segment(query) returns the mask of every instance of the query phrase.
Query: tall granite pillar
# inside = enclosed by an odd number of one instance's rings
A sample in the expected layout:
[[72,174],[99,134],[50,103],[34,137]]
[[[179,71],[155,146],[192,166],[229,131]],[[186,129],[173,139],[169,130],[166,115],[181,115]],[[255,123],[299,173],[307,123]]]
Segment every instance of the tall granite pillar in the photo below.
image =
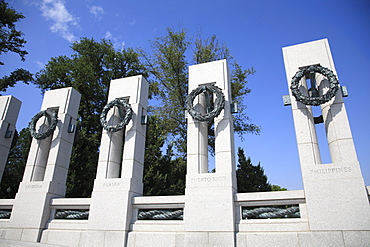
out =
[[[310,229],[312,231],[326,230],[331,231],[335,230],[350,231],[370,229],[370,206],[359,164],[344,103],[340,88],[333,98],[320,106],[325,127],[332,163],[328,164],[322,164],[315,128],[314,117],[312,113],[312,106],[301,103],[291,96],[291,103],[302,175],[307,206]],[[282,48],[289,88],[291,85],[291,79],[300,68],[318,64],[333,71],[337,76],[327,39],[310,42]],[[328,92],[329,81],[319,73],[316,73],[316,82],[320,97]],[[302,94],[307,93],[307,86],[303,77],[301,81],[301,88]]]
[[8,156],[15,134],[15,126],[18,116],[20,108],[22,103],[16,98],[12,96],[0,96],[0,182],[1,182],[6,163]]
[[[218,117],[214,118],[215,140],[215,173],[208,173],[208,161],[207,157],[208,141],[207,122],[202,122],[194,119],[188,114],[187,166],[186,185],[185,195],[186,201],[184,214],[186,235],[185,241],[188,246],[235,246],[235,223],[234,196],[236,192],[236,186],[233,119],[230,111],[231,97],[231,90],[228,66],[226,59],[197,65],[189,66],[189,94],[193,90],[200,86],[210,84],[219,87],[222,91],[225,97],[225,106]],[[195,110],[200,113],[205,113],[205,106],[203,98],[203,92],[194,100]]]
[[[33,138],[30,149],[23,178],[16,196],[9,223],[9,227],[6,231],[5,238],[9,239],[36,242],[40,242],[41,233],[50,217],[50,199],[58,197],[65,197],[66,181],[74,138],[75,134],[71,126],[76,124],[76,120],[80,101],[80,94],[74,89],[70,87],[68,88],[58,89],[45,92],[41,110],[57,111],[57,126],[53,133],[45,139],[38,139]],[[36,124],[36,130],[43,134],[48,127],[48,121],[43,121],[41,117]]]
[[[143,185],[142,181],[145,145],[146,129],[146,125],[142,124],[142,116],[146,116],[149,84],[142,75],[113,80],[111,81],[108,99],[108,103],[116,99],[122,99],[131,105],[133,113],[132,118],[125,128],[116,132],[110,132],[103,130],[100,149],[97,173],[92,194],[88,226],[88,234],[86,240],[86,246],[94,246],[95,242],[100,242],[104,246],[125,246],[127,235],[131,221],[132,211],[131,201],[134,196],[142,195],[143,191]],[[121,120],[122,114],[117,106],[113,106],[106,116],[109,126],[116,126]]]

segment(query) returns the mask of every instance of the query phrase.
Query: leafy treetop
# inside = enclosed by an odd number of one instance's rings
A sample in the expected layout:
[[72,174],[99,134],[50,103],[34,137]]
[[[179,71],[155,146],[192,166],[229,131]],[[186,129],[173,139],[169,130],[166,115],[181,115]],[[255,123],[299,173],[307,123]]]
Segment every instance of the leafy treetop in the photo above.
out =
[[[22,61],[24,61],[26,57],[24,56],[28,54],[25,50],[21,50],[26,42],[22,37],[24,33],[15,29],[15,23],[26,17],[19,13],[8,5],[4,0],[0,0],[0,54],[8,52],[14,52],[20,55]],[[0,65],[4,65],[4,63],[0,61]]]

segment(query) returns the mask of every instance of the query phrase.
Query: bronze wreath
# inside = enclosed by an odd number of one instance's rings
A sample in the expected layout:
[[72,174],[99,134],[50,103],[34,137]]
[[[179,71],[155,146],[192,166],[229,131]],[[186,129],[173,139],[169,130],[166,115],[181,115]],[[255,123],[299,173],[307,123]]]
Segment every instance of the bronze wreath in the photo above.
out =
[[[200,86],[195,89],[187,96],[186,101],[186,108],[188,112],[192,117],[194,120],[203,121],[210,121],[212,120],[219,115],[224,107],[225,103],[225,98],[223,93],[221,89],[216,86],[212,85],[202,85],[204,86]],[[197,95],[201,93],[208,91],[216,94],[216,99],[214,105],[214,109],[211,111],[205,114],[201,114],[201,113],[195,111],[193,104],[193,102]]]
[[[336,76],[330,69],[323,67],[319,65],[314,65],[299,70],[292,79],[290,88],[293,96],[297,99],[296,100],[306,105],[312,105],[317,106],[325,103],[332,99],[336,94],[339,87],[339,83]],[[327,93],[319,97],[314,97],[306,96],[301,93],[299,89],[299,85],[301,78],[308,72],[317,72],[321,74],[327,78],[329,82],[329,89]]]
[[[50,136],[54,131],[57,125],[57,112],[48,110],[43,110],[36,114],[32,119],[29,125],[29,129],[32,137],[38,140],[41,140],[46,138]],[[47,130],[43,133],[37,133],[36,130],[36,124],[39,119],[44,116],[45,117],[46,117],[49,126]]]
[[[100,117],[100,122],[102,126],[106,131],[111,132],[116,132],[122,129],[128,124],[132,117],[133,112],[130,104],[125,102],[123,99],[115,99],[110,102],[104,107]],[[106,119],[107,114],[109,111],[113,106],[122,107],[123,107],[125,116],[121,116],[121,122],[114,126],[109,126]]]

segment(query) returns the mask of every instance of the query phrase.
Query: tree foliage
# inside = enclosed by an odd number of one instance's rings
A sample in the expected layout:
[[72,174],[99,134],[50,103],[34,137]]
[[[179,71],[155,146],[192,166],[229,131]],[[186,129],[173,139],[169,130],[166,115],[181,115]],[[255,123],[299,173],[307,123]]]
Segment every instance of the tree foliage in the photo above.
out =
[[[26,17],[19,13],[8,5],[4,0],[0,0],[0,55],[4,53],[10,52],[14,52],[20,55],[22,61],[26,60],[25,59],[25,55],[28,54],[25,50],[21,50],[26,42],[24,38],[22,38],[23,32],[16,30],[15,23]],[[5,64],[0,60],[0,66]]]
[[268,178],[264,173],[263,167],[259,164],[255,167],[252,163],[250,157],[246,158],[243,149],[239,147],[238,150],[238,163],[236,172],[238,192],[240,193],[245,192],[257,192],[270,191],[272,190],[271,186],[268,182]]
[[16,69],[15,71],[11,72],[12,73],[8,76],[4,76],[1,78],[0,79],[0,92],[5,92],[8,87],[14,87],[14,86],[18,81],[22,81],[26,84],[28,84],[31,82],[33,82],[33,76],[29,71],[22,69]]
[[159,123],[159,117],[154,115],[150,117],[146,142],[145,158],[144,165],[144,175],[143,179],[144,187],[144,195],[169,195],[184,194],[185,188],[186,162],[180,157],[174,158],[172,147],[172,145],[167,146],[166,153],[163,155],[161,150],[164,146],[166,137],[165,132]]
[[[244,99],[251,90],[247,86],[247,77],[255,72],[252,68],[248,69],[244,69],[233,59],[226,45],[220,43],[215,35],[205,39],[198,35],[193,43],[187,35],[185,28],[178,31],[168,28],[165,36],[158,38],[152,42],[153,55],[148,59],[148,63],[154,76],[152,79],[153,93],[161,105],[153,107],[153,111],[160,117],[167,135],[171,141],[175,143],[176,153],[185,158],[186,150],[186,137],[185,100],[188,93],[188,65],[209,62],[224,59],[228,60],[232,69],[231,74],[232,96],[232,100],[238,103],[240,112],[235,117],[234,123],[235,131],[242,136],[247,133],[253,133],[258,134],[260,130],[258,126],[249,122],[250,119],[246,116],[245,111],[246,107],[244,103]],[[210,150],[213,151],[214,135],[212,129],[212,122],[209,125],[209,136]]]
[[25,128],[20,131],[19,135],[15,135],[16,141],[16,145],[10,150],[5,168],[1,182],[0,191],[0,198],[14,198],[18,190],[19,184],[22,180],[32,139],[30,134],[28,128]]
[[[25,17],[9,6],[4,0],[0,0],[0,55],[8,52],[12,52],[16,53],[20,56],[22,61],[25,61],[25,57],[28,53],[23,49],[26,41],[23,37],[23,32],[17,30],[15,24]],[[23,69],[16,69],[15,71],[11,72],[11,74],[0,79],[0,92],[5,92],[8,87],[13,87],[18,81],[22,81],[27,84],[33,80],[32,74],[30,72]],[[4,62],[0,61],[0,65],[4,65]]]
[[[186,59],[186,52],[190,44],[190,43],[187,39],[185,32],[176,32],[170,29],[168,29],[167,35],[156,39],[155,41],[152,41],[153,57],[149,62],[149,66],[154,77],[152,80],[153,89],[152,93],[157,96],[157,98],[160,102],[160,106],[152,106],[154,113],[160,117],[166,136],[176,143],[175,147],[183,154],[186,152],[186,145],[183,140],[186,140],[186,121],[184,114],[185,99],[187,94],[188,86],[188,63]],[[178,141],[182,139],[182,143]]]
[[[244,104],[245,96],[251,91],[247,86],[247,77],[255,72],[253,68],[249,69],[243,69],[232,57],[229,50],[226,45],[220,43],[215,34],[209,38],[203,39],[200,34],[194,39],[188,36],[187,32],[184,28],[177,31],[168,27],[166,35],[158,38],[151,42],[152,46],[152,55],[143,54],[147,59],[148,66],[153,76],[151,78],[151,92],[157,101],[157,105],[151,106],[152,113],[156,115],[155,119],[157,128],[159,129],[161,138],[154,140],[161,148],[156,147],[157,153],[157,158],[149,163],[146,155],[144,175],[144,190],[146,194],[171,194],[175,191],[171,191],[169,182],[172,178],[176,178],[177,187],[175,194],[183,194],[185,187],[186,152],[187,130],[187,122],[185,116],[185,100],[188,93],[188,69],[189,65],[209,62],[222,59],[227,59],[230,63],[231,68],[232,100],[238,103],[240,112],[235,117],[234,123],[236,132],[242,136],[246,133],[254,133],[258,134],[261,128],[251,123],[245,113],[246,106]],[[214,151],[214,138],[213,123],[209,123],[209,142],[210,152]],[[168,144],[166,154],[161,156],[160,151],[167,141]],[[179,176],[174,175],[172,171],[183,171],[183,175]],[[149,139],[152,134],[148,134]]]
[[67,183],[67,197],[85,197],[90,195],[95,177],[100,142],[102,130],[99,119],[100,114],[107,101],[107,95],[111,79],[119,78],[142,74],[146,75],[145,68],[140,61],[139,56],[133,49],[127,49],[120,51],[116,51],[111,42],[103,39],[99,42],[93,39],[83,38],[81,40],[72,44],[71,47],[74,53],[71,57],[64,56],[54,57],[46,64],[45,68],[36,74],[36,80],[35,84],[43,91],[59,88],[68,87],[72,87],[81,93],[81,101],[78,113],[79,120],[77,130],[76,142],[73,148]]
[[271,185],[271,190],[274,191],[286,191],[289,189],[280,186],[278,185]]

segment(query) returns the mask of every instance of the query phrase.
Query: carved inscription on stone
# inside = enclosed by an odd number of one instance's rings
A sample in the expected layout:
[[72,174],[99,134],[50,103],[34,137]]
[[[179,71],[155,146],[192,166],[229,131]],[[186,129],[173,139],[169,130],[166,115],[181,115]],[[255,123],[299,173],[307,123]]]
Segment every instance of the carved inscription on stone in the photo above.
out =
[[104,187],[119,186],[120,186],[120,183],[118,182],[104,182],[103,185]]
[[226,180],[226,176],[220,176],[216,177],[207,177],[195,178],[191,178],[191,181],[194,182],[209,182],[224,181]]
[[352,172],[351,167],[336,167],[334,168],[327,168],[315,169],[311,169],[310,172],[312,175],[321,174],[332,174],[347,173]]
[[25,188],[28,189],[37,189],[42,188],[42,185],[26,185]]

